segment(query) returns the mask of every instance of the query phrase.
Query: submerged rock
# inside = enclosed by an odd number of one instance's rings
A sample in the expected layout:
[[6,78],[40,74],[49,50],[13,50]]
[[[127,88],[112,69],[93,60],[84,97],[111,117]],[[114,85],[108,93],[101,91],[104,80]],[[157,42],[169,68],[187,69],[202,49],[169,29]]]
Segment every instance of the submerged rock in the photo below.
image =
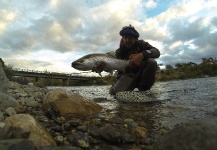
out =
[[92,115],[99,113],[102,109],[103,108],[99,105],[95,103],[90,101],[78,94],[70,91],[66,91],[62,89],[55,89],[47,93],[47,94],[43,102],[43,108],[48,109],[52,108],[59,112],[61,115],[62,116],[69,116],[84,117]]
[[208,118],[192,121],[179,126],[172,130],[167,133],[159,139],[157,143],[155,143],[154,148],[156,150],[168,149],[169,150],[187,150],[191,149],[200,150],[216,150],[217,148],[217,117],[212,117],[214,118]]

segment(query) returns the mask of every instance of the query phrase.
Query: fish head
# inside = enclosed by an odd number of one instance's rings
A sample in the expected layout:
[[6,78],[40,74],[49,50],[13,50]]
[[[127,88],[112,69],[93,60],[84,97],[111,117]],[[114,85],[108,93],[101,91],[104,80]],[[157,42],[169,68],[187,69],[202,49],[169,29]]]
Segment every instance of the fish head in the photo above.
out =
[[91,69],[91,68],[87,62],[87,60],[83,59],[79,59],[71,63],[71,67],[75,68],[75,69],[83,71],[87,71]]
[[85,71],[92,70],[98,66],[100,62],[98,61],[97,60],[97,56],[99,55],[94,54],[96,55],[92,54],[88,54],[90,55],[86,55],[78,59],[71,63],[71,67],[72,67],[78,70]]

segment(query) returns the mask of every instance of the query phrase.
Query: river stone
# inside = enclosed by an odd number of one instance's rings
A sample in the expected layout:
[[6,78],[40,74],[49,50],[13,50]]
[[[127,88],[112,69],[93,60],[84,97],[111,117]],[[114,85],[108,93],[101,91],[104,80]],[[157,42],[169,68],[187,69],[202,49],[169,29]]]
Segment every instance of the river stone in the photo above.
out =
[[37,150],[37,148],[33,143],[32,141],[25,139],[12,139],[8,140],[1,140],[0,143],[0,149],[3,150]]
[[18,127],[23,129],[24,130],[28,132],[30,132],[30,134],[28,138],[30,140],[36,145],[38,149],[41,149],[42,147],[51,146],[56,146],[56,144],[54,140],[48,131],[35,119],[30,115],[26,114],[18,114],[11,116],[7,118],[6,118],[4,122],[8,125],[10,125],[14,127]]
[[17,114],[14,108],[13,107],[9,107],[4,111],[10,116]]
[[217,120],[216,116],[211,118],[207,118],[198,120],[191,121],[189,122],[179,126],[168,132],[164,135],[156,142],[154,146],[154,150],[160,150],[164,149],[173,150],[187,150],[191,149],[198,150],[216,150],[217,148]]
[[1,128],[0,129],[0,140],[13,139],[27,139],[29,136],[30,134],[31,133],[23,129],[18,127],[14,127],[10,125],[6,125],[6,124]]
[[109,124],[107,125],[104,126],[106,127],[102,127],[100,131],[102,133],[100,133],[102,138],[109,142],[114,144],[116,143],[120,143],[122,141],[122,137],[121,134],[118,129],[117,129],[113,126]]
[[47,93],[44,100],[43,101],[43,108],[48,109],[52,108],[59,112],[61,115],[62,116],[67,116],[84,117],[92,115],[99,113],[102,109],[103,108],[99,105],[95,103],[88,100],[77,93],[74,93],[70,91],[66,91],[62,89],[54,89]]
[[8,89],[9,85],[9,81],[6,75],[5,74],[4,70],[3,69],[1,61],[0,64],[0,91],[6,91]]
[[133,129],[132,133],[139,139],[145,139],[147,136],[147,129],[143,127],[137,127]]
[[9,95],[6,94],[0,91],[0,111],[3,111],[9,107],[15,107],[19,105],[19,104],[16,99],[15,99]]

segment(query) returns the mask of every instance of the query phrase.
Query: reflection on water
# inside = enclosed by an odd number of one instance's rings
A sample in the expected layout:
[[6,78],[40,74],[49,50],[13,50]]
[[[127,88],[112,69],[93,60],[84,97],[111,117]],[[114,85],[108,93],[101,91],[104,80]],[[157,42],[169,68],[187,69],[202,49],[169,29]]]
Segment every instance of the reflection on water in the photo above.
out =
[[[112,117],[116,116],[120,117],[124,119],[128,118],[132,118],[136,121],[139,122],[151,130],[157,130],[160,128],[172,129],[176,124],[183,122],[208,116],[211,116],[213,112],[217,109],[217,77],[210,78],[206,78],[186,80],[175,81],[165,82],[157,82],[151,90],[155,95],[156,98],[161,99],[167,99],[166,101],[162,101],[159,103],[125,103],[119,102],[112,96],[108,93],[110,86],[83,86],[61,87],[78,93],[87,98],[92,100],[101,98],[106,100],[97,103],[104,107],[104,111],[99,115],[102,117]],[[48,87],[51,88],[59,88],[57,87]]]

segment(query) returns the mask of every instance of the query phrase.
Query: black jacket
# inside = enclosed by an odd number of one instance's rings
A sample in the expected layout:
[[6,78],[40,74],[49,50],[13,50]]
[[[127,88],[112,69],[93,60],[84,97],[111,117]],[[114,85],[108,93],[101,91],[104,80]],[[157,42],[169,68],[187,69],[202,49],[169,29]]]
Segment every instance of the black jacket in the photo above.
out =
[[[115,52],[116,57],[119,59],[129,60],[130,55],[132,54],[139,53],[143,53],[144,59],[144,61],[148,59],[149,58],[158,58],[160,55],[160,51],[156,48],[149,44],[149,43],[142,40],[138,40],[132,49],[128,49],[122,44]],[[138,72],[140,69],[140,67],[138,66],[136,67],[127,67],[125,71],[125,73],[130,73],[134,74]],[[123,73],[121,72],[117,73],[119,74],[119,75]]]
[[129,60],[129,56],[132,54],[139,53],[143,53],[144,57],[144,61],[145,60],[149,58],[158,58],[160,55],[160,51],[156,48],[149,44],[149,43],[142,40],[138,40],[133,48],[129,49],[127,49],[124,45],[124,44],[119,47],[115,52],[116,57],[119,59]]

